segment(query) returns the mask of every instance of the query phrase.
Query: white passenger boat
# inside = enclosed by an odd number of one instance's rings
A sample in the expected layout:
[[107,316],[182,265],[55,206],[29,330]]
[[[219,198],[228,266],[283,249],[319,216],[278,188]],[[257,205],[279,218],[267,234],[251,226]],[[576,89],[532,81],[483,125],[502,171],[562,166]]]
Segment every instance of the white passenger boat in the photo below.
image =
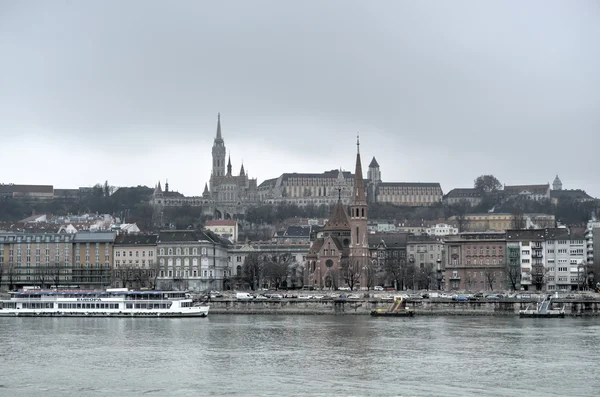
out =
[[134,291],[123,288],[116,288],[102,291],[64,290],[23,290],[13,293],[11,300],[0,300],[0,316],[19,317],[46,317],[50,316],[69,317],[207,317],[210,306],[197,306],[185,291]]

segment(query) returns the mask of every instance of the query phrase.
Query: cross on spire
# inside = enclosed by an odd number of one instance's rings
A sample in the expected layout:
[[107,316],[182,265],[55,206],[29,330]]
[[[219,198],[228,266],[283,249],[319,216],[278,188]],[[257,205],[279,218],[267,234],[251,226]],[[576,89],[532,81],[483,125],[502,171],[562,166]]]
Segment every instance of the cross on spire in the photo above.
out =
[[357,131],[357,153],[359,153],[360,142],[359,141],[359,134]]

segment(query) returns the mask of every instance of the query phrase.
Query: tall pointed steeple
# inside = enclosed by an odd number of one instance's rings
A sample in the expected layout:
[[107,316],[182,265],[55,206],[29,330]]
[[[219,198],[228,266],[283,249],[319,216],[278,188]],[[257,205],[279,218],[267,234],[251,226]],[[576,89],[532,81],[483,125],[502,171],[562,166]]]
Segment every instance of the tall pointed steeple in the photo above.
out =
[[216,136],[215,140],[218,141],[216,140],[222,141],[221,124],[220,117],[220,113],[218,113],[218,118],[217,129]]
[[226,150],[223,138],[222,137],[221,127],[220,112],[218,115],[217,130],[212,149],[212,170],[210,182],[210,187],[212,191],[214,185],[218,185],[218,182],[215,181],[215,178],[222,177],[225,175],[225,164]]
[[246,176],[244,168],[243,161],[242,162],[242,163],[240,171],[240,176]]
[[232,174],[232,167],[230,158],[230,154],[228,158],[227,172],[227,176],[231,176]]
[[352,203],[360,204],[364,203],[366,206],[366,197],[365,192],[364,181],[362,171],[360,152],[359,148],[360,148],[359,136],[357,133],[357,151],[355,171],[355,177],[353,193],[352,199]]
[[207,197],[210,195],[209,188],[208,190],[208,185],[209,184],[205,183],[204,191],[203,192],[202,197],[206,198]]
[[368,257],[367,224],[368,214],[368,206],[366,198],[364,181],[362,171],[359,137],[357,133],[357,150],[355,171],[353,192],[350,204],[351,243],[350,250],[350,257],[361,262],[366,261]]
[[162,192],[161,184],[159,180],[158,183],[158,184],[157,188],[158,192]]

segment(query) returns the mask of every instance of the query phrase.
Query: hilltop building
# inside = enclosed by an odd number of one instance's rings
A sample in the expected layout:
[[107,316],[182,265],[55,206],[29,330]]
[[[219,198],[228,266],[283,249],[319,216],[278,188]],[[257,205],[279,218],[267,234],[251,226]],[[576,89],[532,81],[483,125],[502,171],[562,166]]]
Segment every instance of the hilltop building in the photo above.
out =
[[216,219],[232,219],[239,215],[244,214],[248,208],[258,204],[257,183],[256,178],[250,178],[242,163],[238,176],[233,173],[231,161],[231,156],[229,156],[226,163],[226,148],[222,135],[220,113],[217,122],[217,129],[212,149],[212,169],[209,181],[205,186],[202,196],[186,197],[183,194],[169,190],[168,181],[163,192],[160,182],[156,185],[151,202],[158,212],[165,207],[188,205],[193,206],[202,206],[204,214],[212,216]]
[[442,201],[443,194],[440,183],[402,182],[382,182],[380,166],[374,156],[368,168],[367,181],[368,201],[374,203],[387,203],[402,206],[429,206],[437,204]]

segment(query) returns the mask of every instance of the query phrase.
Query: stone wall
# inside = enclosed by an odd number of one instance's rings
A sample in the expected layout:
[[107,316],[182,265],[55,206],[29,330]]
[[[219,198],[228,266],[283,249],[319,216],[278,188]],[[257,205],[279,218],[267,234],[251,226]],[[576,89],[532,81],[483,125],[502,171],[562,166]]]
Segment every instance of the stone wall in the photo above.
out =
[[[210,314],[288,314],[320,315],[329,314],[352,315],[368,315],[373,310],[380,308],[384,309],[390,306],[392,302],[371,299],[353,300],[302,300],[294,299],[249,301],[224,299],[210,301]],[[477,301],[460,302],[449,300],[436,299],[428,300],[408,301],[407,307],[415,310],[415,315],[437,315],[498,316],[517,316],[520,309],[524,309],[530,304],[535,308],[536,301],[515,300]],[[567,300],[555,300],[555,307],[565,306],[565,314],[573,316],[600,316],[600,300],[583,300],[579,301]]]

